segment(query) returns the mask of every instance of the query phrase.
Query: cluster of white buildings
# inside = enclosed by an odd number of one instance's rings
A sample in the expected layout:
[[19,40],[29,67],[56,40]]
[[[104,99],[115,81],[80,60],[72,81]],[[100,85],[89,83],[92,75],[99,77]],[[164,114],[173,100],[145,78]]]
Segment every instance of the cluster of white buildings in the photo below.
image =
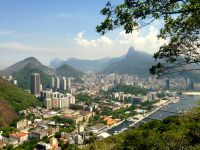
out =
[[43,91],[42,94],[41,94],[44,99],[44,105],[47,109],[60,108],[70,108],[68,107],[72,104],[75,104],[75,98],[72,94],[66,93],[67,94],[63,94],[59,92],[54,92],[51,90],[47,91]]
[[51,77],[51,79],[50,88],[58,90],[64,90],[65,91],[66,90],[70,90],[71,88],[71,78],[61,77],[63,78],[57,77]]
[[113,98],[120,101],[124,101],[126,99],[130,99],[134,102],[144,102],[148,100],[152,101],[153,100],[158,100],[159,98],[157,97],[157,93],[155,92],[150,92],[145,96],[140,95],[136,96],[132,94],[126,94],[123,92],[113,92],[112,95]]

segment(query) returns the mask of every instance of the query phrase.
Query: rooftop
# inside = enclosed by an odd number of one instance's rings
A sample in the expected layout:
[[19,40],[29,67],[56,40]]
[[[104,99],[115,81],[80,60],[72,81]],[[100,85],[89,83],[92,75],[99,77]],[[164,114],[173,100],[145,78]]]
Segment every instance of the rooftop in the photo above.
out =
[[9,135],[12,135],[10,136],[18,137],[22,137],[28,135],[27,133],[21,132],[15,132]]

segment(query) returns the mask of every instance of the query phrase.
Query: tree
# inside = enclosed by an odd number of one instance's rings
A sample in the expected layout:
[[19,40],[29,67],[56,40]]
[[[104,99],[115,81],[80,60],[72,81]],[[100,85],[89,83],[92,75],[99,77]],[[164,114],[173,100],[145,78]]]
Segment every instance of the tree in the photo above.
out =
[[160,31],[158,38],[167,39],[168,43],[160,47],[159,51],[154,54],[157,64],[151,67],[150,72],[159,76],[166,74],[170,74],[179,71],[184,71],[199,70],[200,54],[200,39],[199,41],[200,35],[200,0],[124,0],[123,3],[116,6],[113,6],[109,1],[106,5],[101,11],[101,14],[105,16],[105,20],[101,24],[96,27],[97,32],[103,35],[108,31],[113,30],[119,27],[123,27],[126,33],[130,33],[134,30],[139,29],[150,24],[151,23],[156,20],[162,20],[163,26]]

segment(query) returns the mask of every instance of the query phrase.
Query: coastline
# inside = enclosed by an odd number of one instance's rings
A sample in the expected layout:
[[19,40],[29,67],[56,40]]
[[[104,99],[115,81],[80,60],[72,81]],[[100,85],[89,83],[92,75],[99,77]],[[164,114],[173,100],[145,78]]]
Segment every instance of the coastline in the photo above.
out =
[[[144,119],[150,115],[161,109],[163,107],[171,103],[172,102],[171,98],[170,100],[162,100],[161,103],[162,104],[160,104],[154,109],[148,112],[143,114],[143,115],[141,114],[137,116],[139,116],[138,120],[132,118],[135,116],[133,116],[128,118],[127,120],[129,120],[133,121],[133,122],[130,126],[129,124],[129,128],[134,126],[136,124]],[[121,124],[126,121],[126,120],[121,120],[123,121],[120,121],[113,125],[105,129],[98,133],[101,134],[102,132],[106,132],[111,129]],[[128,131],[128,128],[127,129]]]

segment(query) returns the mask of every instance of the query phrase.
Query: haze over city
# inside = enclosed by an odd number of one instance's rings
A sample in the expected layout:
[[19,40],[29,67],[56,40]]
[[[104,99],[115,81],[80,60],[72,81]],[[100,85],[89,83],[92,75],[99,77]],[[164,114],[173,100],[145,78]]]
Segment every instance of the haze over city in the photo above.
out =
[[100,23],[102,19],[100,11],[105,5],[107,1],[105,0],[101,1],[85,0],[87,1],[78,0],[74,1],[70,0],[50,1],[44,1],[38,0],[32,1],[22,0],[18,1],[12,0],[1,0],[0,11],[0,18],[1,22],[0,27],[0,69],[4,69],[9,66],[25,58],[33,56],[40,60],[44,65],[49,65],[50,59],[59,58],[66,60],[68,58],[73,57],[85,59],[97,59],[105,57],[113,57],[120,56],[126,53],[128,48],[132,46],[137,50],[146,52],[152,54],[157,51],[164,42],[164,40],[158,40],[157,35],[161,25],[159,21],[138,31],[134,31],[132,34],[126,35],[122,29],[118,29],[103,36],[100,36],[95,30],[96,25]]

